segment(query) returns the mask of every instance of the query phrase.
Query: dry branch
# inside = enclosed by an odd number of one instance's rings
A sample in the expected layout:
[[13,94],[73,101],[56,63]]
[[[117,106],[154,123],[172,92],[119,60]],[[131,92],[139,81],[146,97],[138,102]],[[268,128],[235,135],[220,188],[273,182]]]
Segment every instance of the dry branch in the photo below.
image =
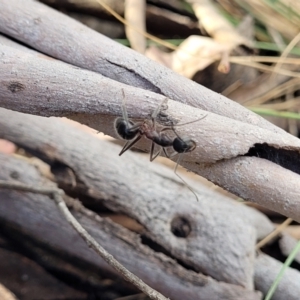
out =
[[0,0],[0,32],[19,40],[32,47],[54,57],[80,67],[97,72],[111,79],[133,86],[159,93],[177,101],[246,123],[253,124],[260,127],[284,134],[285,132],[248,110],[224,97],[205,88],[179,75],[164,67],[92,30],[70,18],[40,3],[30,0],[25,1],[19,0]]
[[[258,168],[264,163],[261,159],[239,158],[238,161],[251,161],[251,168],[243,169],[243,184],[248,188],[236,186],[238,177],[232,171],[235,165],[234,161],[227,161],[208,166],[204,170],[194,164],[201,162],[207,163],[236,157],[245,154],[256,143],[267,143],[276,148],[282,147],[295,150],[291,165],[298,169],[299,142],[271,124],[224,98],[186,80],[166,69],[153,63],[129,50],[92,31],[80,24],[36,2],[25,6],[21,1],[14,0],[3,7],[0,13],[5,13],[0,21],[0,30],[52,55],[90,69],[95,70],[115,79],[137,86],[159,91],[176,99],[218,113],[256,125],[254,130],[246,124],[240,123],[214,115],[209,123],[209,116],[201,124],[204,131],[198,130],[199,134],[197,142],[203,147],[185,158],[195,162],[191,169],[244,198],[264,204],[261,199],[270,199],[272,209],[298,220],[299,212],[293,210],[293,206],[297,206],[298,201],[294,195],[293,190],[287,195],[275,194],[271,191],[264,193],[264,181],[257,182],[251,177],[256,177]],[[73,73],[59,71],[62,65],[55,67],[52,63],[48,70],[42,68],[33,71],[23,56],[23,65],[27,74],[21,71],[18,80],[24,75],[24,80],[11,85],[10,89],[20,92],[7,94],[7,85],[0,86],[6,92],[2,94],[2,106],[21,111],[46,115],[67,115],[113,136],[112,120],[99,118],[101,114],[111,113],[120,116],[120,94],[112,91],[120,88],[117,83],[84,71],[73,69]],[[151,113],[156,105],[162,101],[161,97],[142,90],[128,88],[128,109],[130,116],[143,119]],[[299,177],[275,165],[277,171],[288,181],[291,176],[296,183]],[[181,118],[182,106],[174,105],[174,116]],[[192,138],[196,137],[195,129],[188,126],[184,129]],[[22,68],[20,60],[17,62],[14,57],[9,68]],[[24,97],[24,91],[30,103],[19,104],[20,96]],[[277,178],[269,175],[270,186],[276,186]],[[193,110],[184,110],[186,115],[198,117]],[[145,106],[145,97],[152,101],[151,108]],[[125,67],[130,61],[132,66],[136,66],[135,72],[127,71],[133,67]],[[46,90],[49,82],[55,83],[51,90]],[[263,134],[257,127],[271,129]],[[254,192],[249,189],[255,181],[257,186]],[[126,62],[118,63],[120,58],[126,58]],[[226,174],[220,170],[226,164]],[[271,131],[282,133],[275,137]],[[179,79],[184,85],[184,89],[180,88]],[[289,141],[281,143],[282,136]],[[8,72],[2,72],[5,77],[12,73]],[[201,97],[196,102],[195,95],[201,95]],[[55,24],[51,24],[53,18],[57,18]],[[216,138],[211,137],[211,133],[216,133]],[[265,164],[272,169],[274,164]],[[22,89],[25,82],[28,89]],[[28,93],[29,87],[35,93]],[[101,95],[101,102],[95,100]],[[69,74],[69,78],[59,78]],[[100,88],[99,79],[104,86]],[[227,180],[229,174],[234,178]],[[41,38],[32,39],[33,35]],[[214,176],[222,173],[222,177]],[[34,73],[37,78],[32,80]],[[54,41],[60,40],[59,45]],[[274,153],[279,157],[281,153]],[[27,21],[31,18],[33,23]],[[88,44],[89,50],[85,51]],[[35,19],[39,21],[37,26]],[[54,36],[56,40],[49,38]],[[228,121],[228,127],[224,126]],[[251,137],[250,132],[255,134]],[[205,124],[209,125],[206,129]]]
[[[106,219],[101,218],[69,199],[68,203],[73,207],[72,212],[79,221],[103,247],[138,276],[172,299],[208,299],[213,297],[225,299],[231,299],[243,297],[243,299],[260,299],[260,293],[227,283],[218,282],[211,278],[185,269],[161,253],[157,253],[146,246],[142,245],[140,239],[137,235]],[[0,220],[8,225],[39,242],[61,253],[66,253],[77,260],[83,260],[95,266],[98,270],[102,269],[112,272],[111,268],[99,258],[73,230],[64,218],[63,219],[54,204],[52,199],[45,195],[29,193],[12,190],[0,189]],[[39,174],[35,167],[23,160],[0,154],[2,170],[0,177],[4,180],[24,183],[31,186],[41,186],[47,189],[53,189],[53,184]]]
[[[293,250],[297,245],[298,240],[286,233],[283,233],[281,238],[279,241],[279,246],[284,256],[285,254],[286,258]],[[300,253],[298,253],[295,257],[295,261],[300,264]]]
[[[206,118],[199,122],[180,127],[177,130],[180,135],[190,137],[196,142],[197,146],[193,152],[184,156],[182,164],[197,173],[242,197],[258,203],[292,218],[300,221],[299,198],[295,192],[298,188],[300,179],[297,174],[276,164],[281,164],[292,171],[299,172],[300,140],[288,134],[279,134],[266,129],[220,116],[209,112]],[[126,95],[126,105],[130,118],[147,119],[153,111],[165,98],[160,95],[147,91],[122,84],[92,72],[79,69],[58,61],[35,56],[13,48],[1,45],[2,58],[0,64],[2,71],[0,75],[0,105],[7,108],[29,113],[47,116],[65,116],[78,121],[112,136],[116,136],[113,125],[115,116],[121,116],[122,88]],[[203,111],[169,100],[167,110],[163,111],[158,121],[163,124],[178,123],[183,123],[196,120],[204,115]],[[143,140],[138,146],[145,150],[149,150],[149,144]],[[241,157],[245,155],[261,156],[270,160],[253,157]],[[278,177],[283,178],[278,185]]]
[[[185,79],[94,32],[82,25],[34,1],[0,0],[0,31],[5,33],[53,56],[74,64],[100,73],[115,80],[111,80],[91,72],[78,69],[59,62],[1,46],[0,105],[12,109],[45,116],[67,116],[114,136],[113,119],[121,114],[120,106],[122,87],[127,95],[127,108],[131,118],[146,119],[165,97],[138,88],[154,91],[174,99],[212,112],[198,125],[188,125],[178,130],[180,134],[186,133],[196,141],[198,146],[194,152],[186,156],[183,164],[199,174],[245,198],[262,204],[295,219],[300,220],[297,188],[300,182],[298,175],[265,159],[253,157],[241,157],[257,144],[268,146],[262,150],[273,151],[278,157],[267,159],[277,162],[290,159],[288,168],[299,172],[298,162],[300,145],[299,141],[242,107]],[[39,141],[28,138],[35,128],[19,129],[21,118],[14,121],[11,113],[2,111],[0,127],[1,137],[14,140],[18,144],[39,154],[53,163],[57,161],[75,170],[77,185],[89,196],[96,200],[102,198],[112,210],[124,212],[145,224],[149,236],[166,247],[170,253],[200,271],[211,272],[212,277],[252,288],[252,278],[254,254],[252,247],[256,237],[249,219],[238,218],[230,206],[215,203],[214,212],[219,217],[211,216],[208,203],[200,209],[191,202],[187,207],[180,183],[172,180],[165,183],[170,174],[155,182],[150,173],[143,183],[135,167],[126,168],[127,175],[132,178],[129,182],[138,182],[140,189],[138,193],[130,187],[127,177],[121,183],[121,195],[115,182],[105,182],[107,173],[99,180],[97,171],[110,162],[101,160],[102,164],[94,162],[100,158],[109,159],[109,146],[99,146],[92,154],[88,165],[82,152],[88,152],[89,140],[84,140],[79,146],[76,134],[71,148],[67,136],[58,137],[55,133],[45,138],[45,129],[40,122],[37,129]],[[166,235],[170,237],[169,223],[177,212],[197,215],[192,221],[199,236],[194,239],[185,239],[178,244],[178,239],[171,235],[166,246]],[[158,119],[161,124],[172,121],[182,123],[202,117],[205,112],[169,100],[167,114]],[[243,269],[228,269],[223,254],[215,252],[209,257],[211,249],[222,249],[226,245],[225,254],[231,256],[230,249],[246,251],[248,255],[234,253],[233,262],[238,255]],[[153,181],[154,187],[163,186],[149,198],[145,205],[140,205],[149,195],[145,192],[150,190],[149,183]],[[178,205],[174,209],[170,201],[174,197],[178,197]],[[162,216],[163,207],[157,206],[157,200],[169,210]],[[208,243],[198,250],[206,233]],[[141,170],[148,167],[132,158]],[[26,128],[27,122],[36,122],[29,117],[21,124]],[[205,225],[197,222],[205,214]],[[148,150],[148,144],[142,143],[139,147]],[[88,167],[93,167],[94,174],[85,171]],[[218,264],[210,269],[211,259]],[[61,126],[56,128],[57,133],[63,134]],[[119,166],[109,165],[107,172]],[[148,168],[154,174],[156,165]],[[124,86],[119,81],[139,88]],[[232,241],[232,234],[236,234],[236,240]],[[189,252],[182,252],[181,246]],[[210,226],[218,228],[215,232]],[[46,138],[56,137],[51,141]],[[57,146],[57,141],[63,142]]]
[[120,274],[128,281],[134,285],[152,299],[157,300],[168,300],[162,295],[154,290],[146,284],[139,278],[130,272],[102,247],[98,244],[96,240],[86,231],[71,213],[63,199],[65,195],[64,191],[60,189],[56,188],[48,188],[38,187],[35,185],[28,185],[17,182],[13,182],[0,180],[0,188],[5,189],[16,191],[27,192],[37,194],[46,195],[53,199],[59,209],[67,222],[72,226],[79,235],[86,243],[92,249],[113,268]]
[[[261,291],[266,294],[274,281],[276,280],[276,276],[278,275],[283,264],[280,262],[260,252],[256,260],[255,277],[255,286]],[[288,268],[281,279],[279,284],[271,300],[283,300],[281,299],[297,300],[299,299],[300,289],[299,283],[300,279],[300,273],[296,269]]]
[[[0,280],[2,284],[16,295],[15,297],[6,298],[2,291],[0,283],[0,300],[21,300],[41,299],[45,300],[54,299],[68,299],[85,300],[89,297],[86,292],[78,289],[78,285],[74,288],[57,278],[39,264],[40,262],[39,258],[43,257],[49,260],[49,250],[46,255],[42,255],[40,250],[38,257],[35,261],[26,254],[34,248],[32,242],[30,245],[30,249],[26,248],[26,253],[23,246],[29,242],[28,236],[24,236],[22,232],[18,235],[22,237],[17,241],[13,236],[17,232],[7,228],[1,221],[0,224],[1,231],[0,242],[0,267],[2,271],[0,274]],[[68,265],[64,259],[62,259],[59,266],[60,270],[66,271]],[[55,259],[50,259],[53,267]],[[86,276],[82,278],[82,281],[89,276]],[[86,272],[87,268],[83,271]]]
[[[204,271],[215,278],[248,286],[252,286],[252,267],[254,256],[256,237],[255,228],[260,227],[264,235],[273,230],[266,219],[252,210],[242,205],[237,205],[204,189],[198,185],[193,187],[199,196],[200,202],[195,202],[192,193],[177,180],[172,172],[129,153],[120,158],[118,156],[119,148],[115,146],[86,135],[71,128],[58,120],[48,119],[1,110],[0,125],[0,137],[9,139],[45,159],[53,165],[58,163],[63,166],[67,166],[74,172],[77,183],[76,189],[94,199],[95,203],[101,200],[113,211],[125,213],[142,223],[148,231],[148,235],[178,258],[199,271]],[[179,216],[179,221],[186,219],[193,229],[193,237],[179,239],[170,231],[170,226]],[[240,260],[239,264],[229,265],[228,261]],[[156,175],[159,168],[161,176]],[[187,202],[188,197],[193,200]],[[211,249],[216,249],[211,253]]]

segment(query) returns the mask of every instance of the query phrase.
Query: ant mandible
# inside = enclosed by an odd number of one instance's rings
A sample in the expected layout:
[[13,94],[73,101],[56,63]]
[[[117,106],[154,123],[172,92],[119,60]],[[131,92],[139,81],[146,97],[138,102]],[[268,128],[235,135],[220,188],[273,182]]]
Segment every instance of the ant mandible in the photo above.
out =
[[[178,164],[180,164],[183,154],[193,151],[196,147],[196,142],[187,137],[182,138],[176,133],[174,126],[162,128],[158,133],[156,126],[156,119],[164,103],[168,101],[167,97],[153,112],[151,116],[152,125],[145,122],[141,122],[135,123],[128,118],[125,102],[125,94],[122,88],[123,97],[122,102],[122,117],[117,118],[115,121],[115,128],[118,135],[123,139],[127,141],[119,154],[120,157],[125,152],[132,147],[144,136],[152,141],[150,153],[150,160],[151,162],[163,151],[166,157],[171,158],[179,153],[179,156],[175,167],[174,172],[185,184],[193,193],[198,201],[196,193],[192,189],[177,172]],[[176,136],[175,140],[171,138],[163,132],[172,129]],[[170,155],[165,149],[172,146],[175,152]],[[203,119],[208,115],[206,115],[195,121],[182,124],[176,126],[186,125]],[[154,152],[155,143],[161,147],[155,155]]]

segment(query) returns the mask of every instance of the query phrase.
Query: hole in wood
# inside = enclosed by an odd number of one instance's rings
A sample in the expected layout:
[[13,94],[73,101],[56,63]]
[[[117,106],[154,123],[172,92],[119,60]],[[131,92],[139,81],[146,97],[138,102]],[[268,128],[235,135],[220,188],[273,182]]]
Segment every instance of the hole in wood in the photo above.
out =
[[19,173],[17,171],[13,171],[10,173],[10,177],[14,179],[18,179],[19,177]]
[[171,223],[171,232],[176,236],[182,238],[186,238],[191,232],[191,225],[188,219],[184,217],[180,216],[178,216],[174,218]]

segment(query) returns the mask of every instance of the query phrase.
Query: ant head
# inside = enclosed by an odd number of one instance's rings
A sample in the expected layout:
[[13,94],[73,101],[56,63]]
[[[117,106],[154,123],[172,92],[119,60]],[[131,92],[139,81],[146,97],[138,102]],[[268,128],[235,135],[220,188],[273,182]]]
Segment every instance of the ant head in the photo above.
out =
[[132,140],[136,135],[139,130],[139,128],[133,128],[134,124],[131,120],[126,121],[124,118],[117,118],[115,121],[115,125],[116,133],[123,139],[128,140]]
[[173,147],[176,152],[180,153],[184,153],[193,151],[196,147],[196,142],[188,138],[180,138],[176,133],[177,137],[174,139],[173,143]]

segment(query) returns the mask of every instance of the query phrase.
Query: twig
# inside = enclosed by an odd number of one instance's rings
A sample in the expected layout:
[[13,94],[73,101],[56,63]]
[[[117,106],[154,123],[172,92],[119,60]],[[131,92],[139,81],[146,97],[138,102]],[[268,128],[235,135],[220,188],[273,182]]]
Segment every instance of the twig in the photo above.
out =
[[34,193],[52,196],[58,207],[66,219],[83,239],[87,244],[91,248],[101,257],[112,267],[119,273],[123,276],[123,278],[131,283],[148,296],[152,299],[159,300],[165,300],[168,299],[145,283],[139,278],[133,274],[122,265],[116,259],[97,243],[97,242],[81,225],[73,216],[64,202],[63,197],[65,194],[63,190],[56,188],[44,188],[27,185],[21,183],[15,182],[9,182],[0,180],[0,188],[11,189]]

